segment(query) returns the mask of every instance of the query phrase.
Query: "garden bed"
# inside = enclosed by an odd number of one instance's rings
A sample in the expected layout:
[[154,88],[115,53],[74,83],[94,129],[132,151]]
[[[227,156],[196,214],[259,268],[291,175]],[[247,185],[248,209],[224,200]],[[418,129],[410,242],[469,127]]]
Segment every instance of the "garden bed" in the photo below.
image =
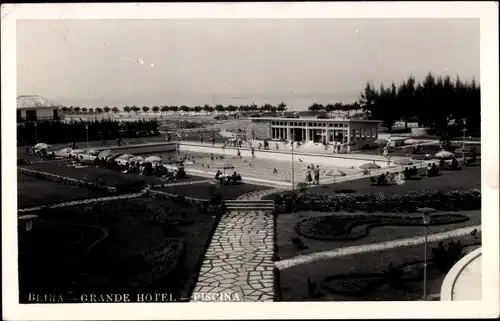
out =
[[[280,285],[282,301],[398,301],[421,300],[423,291],[422,284],[422,274],[424,245],[392,249],[375,253],[364,253],[299,265],[281,270],[280,275]],[[428,294],[439,294],[445,275],[429,261],[427,289]],[[467,245],[476,243],[479,241],[470,236],[455,238]],[[402,275],[398,277],[399,271],[392,270],[392,274],[388,274],[390,265],[394,268],[402,267]],[[428,259],[432,260],[431,249],[437,246],[436,242],[429,244]],[[308,284],[308,278],[312,284]]]
[[[101,180],[109,186],[115,186],[118,184],[124,184],[136,181],[144,181],[148,184],[167,184],[159,178],[152,176],[143,176],[135,174],[124,174],[119,171],[93,166],[88,166],[84,168],[78,168],[68,167],[66,161],[52,161],[50,162],[40,162],[22,166],[22,168],[55,174],[80,180],[85,180],[94,181]],[[204,179],[196,176],[189,175],[188,177],[174,181],[175,182],[181,182],[199,179]]]
[[19,268],[20,302],[26,302],[28,293],[60,293],[66,302],[73,302],[83,293],[129,293],[133,299],[135,293],[171,293],[178,298],[188,296],[194,287],[193,278],[197,273],[212,232],[219,217],[219,213],[200,213],[197,208],[186,204],[177,204],[172,201],[147,198],[103,202],[98,204],[69,207],[62,209],[44,209],[32,214],[38,215],[32,233],[19,229]]
[[[298,222],[295,227],[296,232],[301,236],[308,238],[320,240],[353,240],[361,238],[367,235],[371,229],[381,226],[407,226],[424,227],[422,217],[416,216],[362,215],[332,215],[325,216],[306,218]],[[466,215],[456,214],[442,214],[438,215],[431,215],[429,226],[447,225],[465,222],[469,219]]]
[[18,173],[17,182],[17,195],[18,209],[39,206],[72,201],[106,196],[106,193],[93,190],[84,189],[74,186],[66,185],[64,186],[58,183],[41,179],[31,177]]
[[[326,214],[328,213],[308,211],[304,212],[281,214],[277,216],[276,224],[277,228],[276,237],[277,253],[282,260],[290,258],[298,255],[302,255],[345,247],[377,243],[421,236],[425,233],[423,226],[376,226],[372,228],[363,237],[353,238],[338,238],[334,240],[316,239],[306,238],[297,233],[296,228],[297,223],[305,219],[321,218],[327,215],[334,217],[340,216],[344,217],[346,216],[355,220],[357,216],[375,218],[378,216],[386,217],[388,214],[378,213],[354,213],[352,214],[344,212]],[[481,225],[481,211],[462,211],[458,214],[466,216],[469,220],[445,225],[432,226],[428,227],[428,234],[440,233],[470,226]],[[306,249],[300,249],[292,243],[292,238],[301,238],[307,247]],[[406,214],[406,215],[416,217],[421,220],[421,215]],[[450,214],[445,212],[439,213],[433,215],[437,215]],[[340,231],[341,235],[346,232]]]

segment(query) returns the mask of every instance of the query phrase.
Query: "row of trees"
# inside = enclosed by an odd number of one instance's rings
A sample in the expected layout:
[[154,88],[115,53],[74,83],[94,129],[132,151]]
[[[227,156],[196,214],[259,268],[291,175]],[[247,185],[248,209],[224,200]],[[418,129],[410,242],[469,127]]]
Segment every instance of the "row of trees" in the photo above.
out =
[[[125,106],[121,109],[125,112],[130,113],[132,112],[137,113],[141,111],[145,113],[151,111],[156,113],[161,112],[182,112],[186,113],[191,112],[198,112],[213,113],[214,111],[221,112],[234,112],[238,111],[243,112],[282,112],[286,110],[286,103],[281,103],[276,106],[269,104],[259,106],[255,104],[238,106],[232,105],[224,106],[219,104],[214,107],[207,104],[203,106],[188,106],[184,105],[180,106],[155,106],[151,107],[145,106],[140,107],[134,106]],[[111,113],[109,112],[117,113],[121,110],[117,107],[111,108],[107,106],[103,108],[83,108],[76,106],[65,107],[67,106],[61,108],[62,112],[70,114],[89,113]]]
[[329,112],[332,117],[334,112],[346,112],[349,118],[349,113],[352,111],[362,110],[361,105],[357,102],[355,102],[350,104],[338,103],[340,102],[333,104],[327,104],[325,105],[317,103],[313,103],[308,109],[311,111],[316,112]]
[[[404,121],[407,130],[409,121],[417,121],[419,125],[440,133],[446,136],[458,129],[466,128],[469,133],[476,134],[480,132],[480,86],[476,84],[474,79],[470,82],[464,82],[458,76],[454,82],[449,76],[437,77],[429,72],[421,82],[417,82],[412,74],[407,79],[397,86],[394,82],[388,87],[381,83],[378,89],[369,81],[360,96],[360,100],[350,104],[337,103],[324,105],[316,102],[309,107],[309,111],[320,112],[327,112],[331,115],[335,112],[346,112],[349,118],[349,111],[363,111],[366,118],[381,120],[383,126],[391,130],[396,121]],[[453,126],[448,125],[451,119],[458,120],[457,124]],[[464,127],[463,119],[466,119]]]
[[[449,131],[454,127],[466,128],[471,135],[480,133],[480,86],[473,80],[469,82],[463,81],[458,77],[453,81],[450,76],[435,76],[429,72],[423,80],[418,83],[412,74],[404,81],[397,86],[394,82],[388,87],[381,83],[378,89],[368,82],[361,96],[359,103],[362,109],[366,111],[368,118],[381,120],[384,126],[391,129],[396,121],[405,121],[405,128],[408,128],[408,121],[417,121],[419,125],[435,131],[445,136],[449,136]],[[450,128],[449,123],[452,118],[458,124]],[[463,119],[466,119],[465,125]]]

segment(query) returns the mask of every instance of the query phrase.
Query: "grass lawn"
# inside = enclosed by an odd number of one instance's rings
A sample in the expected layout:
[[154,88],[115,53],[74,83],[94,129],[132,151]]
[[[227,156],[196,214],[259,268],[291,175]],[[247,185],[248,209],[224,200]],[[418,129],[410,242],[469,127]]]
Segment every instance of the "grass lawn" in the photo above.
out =
[[57,203],[72,201],[80,199],[84,199],[105,196],[105,194],[99,192],[72,186],[65,186],[58,183],[30,177],[18,173],[17,182],[18,208],[24,208]]
[[184,196],[188,196],[203,199],[209,199],[211,195],[211,190],[214,189],[214,192],[220,193],[224,198],[229,199],[235,199],[243,194],[255,191],[267,189],[270,187],[247,184],[227,185],[222,185],[218,188],[216,184],[206,183],[200,183],[202,184],[197,184],[178,186],[167,187],[161,190],[161,191],[175,194]]
[[[46,172],[81,180],[87,179],[91,181],[102,178],[109,186],[114,186],[119,183],[125,183],[131,180],[137,181],[138,180],[144,180],[148,183],[153,184],[159,184],[166,183],[157,177],[149,176],[142,176],[135,174],[124,174],[118,171],[93,166],[89,166],[84,168],[78,168],[68,167],[66,161],[49,161],[45,162],[33,163],[34,164],[19,166],[24,168]],[[204,178],[188,175],[189,176],[177,182],[192,180],[204,179]]]
[[[404,184],[400,185],[395,184],[386,186],[374,186],[368,177],[351,181],[325,185],[316,186],[308,189],[308,193],[321,194],[325,194],[330,195],[335,193],[335,190],[353,190],[357,193],[372,193],[397,194],[404,194],[412,190],[437,189],[445,191],[454,190],[481,189],[481,166],[472,166],[470,167],[465,167],[461,170],[457,171],[452,171],[444,170],[440,171],[440,176],[434,177],[423,177],[416,179],[406,180]],[[267,199],[272,199],[272,196],[268,196]]]
[[[366,280],[352,275],[351,277],[340,280],[338,276],[353,273],[380,273],[386,271],[390,263],[396,266],[411,262],[417,262],[423,260],[424,245],[414,246],[394,249],[373,253],[365,253],[347,256],[295,266],[282,270],[280,274],[280,285],[282,301],[395,301],[421,300],[423,291],[421,277],[421,273],[412,281],[398,282],[398,286],[403,284],[407,287],[403,289],[395,289],[382,282],[379,286],[356,294],[341,294],[331,288],[344,290],[366,284]],[[427,290],[428,294],[434,294],[439,293],[445,274],[436,269],[433,264],[429,264]],[[313,281],[322,282],[320,288],[321,296],[313,297],[308,290],[308,277]],[[460,240],[463,244],[470,244],[478,242],[469,235],[453,239]],[[431,248],[436,247],[438,243],[430,243],[429,248],[429,259],[433,258]],[[414,277],[411,273],[405,273],[405,278]],[[421,272],[421,266],[419,262],[416,271]]]
[[[309,212],[278,214],[276,222],[276,231],[277,235],[276,239],[278,251],[278,255],[281,260],[303,254],[307,254],[344,247],[375,243],[400,239],[415,237],[424,235],[424,228],[418,226],[414,227],[408,226],[386,226],[374,227],[369,230],[367,235],[359,239],[353,240],[316,240],[299,236],[293,227],[302,219],[313,217],[321,217],[331,215],[350,215],[355,219],[356,215],[365,214],[372,216],[377,215],[376,213],[355,213],[355,214],[339,212],[330,214],[323,212]],[[427,229],[429,234],[439,233],[469,226],[477,225],[481,225],[481,211],[459,211],[452,214],[461,214],[470,217],[468,221],[460,223],[436,226],[431,226]],[[309,248],[300,250],[295,247],[291,240],[292,237],[300,237]],[[379,213],[382,215],[392,215],[397,216],[396,214]],[[439,212],[432,215],[438,215],[447,213]],[[407,216],[416,216],[413,214],[404,214]]]
[[77,298],[83,293],[130,293],[132,300],[136,300],[135,293],[172,293],[180,298],[189,296],[193,288],[205,251],[219,215],[201,213],[196,209],[164,200],[154,200],[147,197],[128,200],[112,201],[96,204],[38,211],[32,233],[19,229],[19,268],[20,302],[26,302],[27,294],[31,292],[61,294],[67,303]]

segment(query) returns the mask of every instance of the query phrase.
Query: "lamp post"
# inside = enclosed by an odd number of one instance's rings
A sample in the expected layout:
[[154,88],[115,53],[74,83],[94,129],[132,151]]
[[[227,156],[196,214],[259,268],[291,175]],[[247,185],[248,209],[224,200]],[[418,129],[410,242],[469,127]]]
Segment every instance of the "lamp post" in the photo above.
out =
[[35,144],[38,144],[38,139],[37,128],[37,124],[38,123],[34,122],[35,134]]
[[422,213],[423,223],[425,229],[424,244],[424,270],[423,291],[423,300],[426,301],[427,299],[427,256],[428,230],[428,226],[430,222],[431,218],[430,213],[435,212],[437,211],[433,208],[429,208],[425,207],[423,208],[418,208],[417,211],[421,213]]
[[462,119],[463,125],[463,130],[462,128],[463,133],[463,137],[462,152],[462,158],[464,162],[465,160],[465,143],[466,123],[467,119],[465,118]]
[[292,133],[291,149],[292,161],[292,175],[291,179],[292,185],[292,190],[293,192],[295,188],[294,187],[294,138],[295,136],[293,132]]
[[88,130],[88,124],[85,124],[86,133],[87,149],[88,151],[89,147],[89,143]]

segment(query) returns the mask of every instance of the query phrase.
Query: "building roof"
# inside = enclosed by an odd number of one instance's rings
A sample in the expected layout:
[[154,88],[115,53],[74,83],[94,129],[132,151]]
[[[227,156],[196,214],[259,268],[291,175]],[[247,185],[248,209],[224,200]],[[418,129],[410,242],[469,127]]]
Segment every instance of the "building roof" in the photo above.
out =
[[22,95],[17,97],[17,109],[21,109],[42,108],[56,108],[60,106],[50,101],[46,98],[38,95]]
[[253,118],[249,118],[253,121],[257,121],[261,120],[268,121],[296,121],[319,122],[340,122],[363,123],[381,123],[381,121],[379,120],[370,120],[351,118],[319,118],[319,119],[315,117],[314,118],[304,117],[297,118],[277,117],[257,117]]

